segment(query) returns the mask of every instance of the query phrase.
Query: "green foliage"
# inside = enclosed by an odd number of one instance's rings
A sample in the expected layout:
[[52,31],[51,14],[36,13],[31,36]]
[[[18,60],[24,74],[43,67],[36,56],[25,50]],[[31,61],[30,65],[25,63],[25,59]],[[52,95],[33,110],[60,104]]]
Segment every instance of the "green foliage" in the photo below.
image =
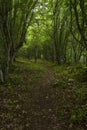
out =
[[87,67],[84,65],[77,64],[79,65],[72,66],[69,71],[70,74],[71,72],[72,77],[77,79],[78,81],[83,82],[87,82]]
[[[32,58],[41,58],[41,54],[45,60],[56,61],[60,64],[70,63],[68,64],[83,62],[81,63],[85,62],[86,64],[86,51],[84,46],[83,45],[83,40],[81,37],[80,33],[77,33],[78,31],[76,20],[76,18],[72,3],[66,1],[65,0],[61,1],[52,1],[50,2],[49,0],[47,1],[38,2],[35,8],[34,12],[34,16],[30,26],[27,31],[26,40],[26,47],[27,48],[23,47],[21,52],[20,55],[25,54],[25,56],[31,59]],[[77,9],[79,15],[81,12],[79,2],[78,3],[77,1],[76,6],[80,8]],[[37,49],[34,48],[38,48],[38,54],[36,54]],[[78,23],[82,22],[80,18]],[[86,1],[84,4],[86,5]],[[72,2],[72,0],[70,1]]]
[[71,120],[75,122],[76,121],[85,121],[86,120],[87,122],[87,104],[82,107],[84,108],[78,108],[74,111],[73,111],[71,116]]
[[87,88],[86,87],[82,87],[75,90],[77,100],[81,101],[79,102],[81,103],[82,102],[83,103],[87,98]]

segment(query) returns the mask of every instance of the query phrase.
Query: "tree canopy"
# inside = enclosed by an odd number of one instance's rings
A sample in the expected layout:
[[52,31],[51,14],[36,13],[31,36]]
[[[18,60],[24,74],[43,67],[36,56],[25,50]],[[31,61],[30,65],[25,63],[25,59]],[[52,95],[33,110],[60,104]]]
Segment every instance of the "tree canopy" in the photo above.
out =
[[86,18],[87,14],[86,12],[87,2],[83,0],[84,1],[78,0],[68,0],[70,1],[62,0],[31,0],[10,0],[6,1],[6,0],[2,1],[2,0],[0,2],[0,56],[0,66],[1,70],[0,70],[3,75],[6,75],[2,78],[4,79],[9,72],[10,64],[12,64],[15,59],[15,57],[18,53],[22,55],[26,55],[26,57],[30,59],[34,58],[36,62],[38,60],[37,59],[42,57],[47,60],[51,61],[56,62],[59,64],[64,64],[69,63],[69,64],[82,62],[85,63],[87,62],[87,36],[86,38],[87,30],[87,22]]

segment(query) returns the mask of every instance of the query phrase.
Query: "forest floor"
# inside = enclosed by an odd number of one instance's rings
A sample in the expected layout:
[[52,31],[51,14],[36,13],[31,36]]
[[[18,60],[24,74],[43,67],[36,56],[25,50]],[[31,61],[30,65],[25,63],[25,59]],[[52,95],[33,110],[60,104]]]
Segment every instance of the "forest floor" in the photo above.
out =
[[83,70],[80,65],[76,68],[74,67],[62,66],[58,66],[54,64],[44,61],[39,61],[35,65],[34,61],[30,61],[21,59],[18,59],[16,63],[13,66],[10,73],[10,80],[6,83],[4,85],[0,85],[0,130],[87,130],[87,83],[85,78],[84,76],[83,81],[81,75],[80,75]]

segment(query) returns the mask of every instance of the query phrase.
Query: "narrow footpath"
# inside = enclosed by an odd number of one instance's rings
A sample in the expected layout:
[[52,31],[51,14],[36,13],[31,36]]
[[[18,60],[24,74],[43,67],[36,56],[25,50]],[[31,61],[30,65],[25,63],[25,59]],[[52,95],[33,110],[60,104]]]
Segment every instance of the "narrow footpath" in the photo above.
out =
[[[73,94],[73,92],[72,83],[68,84],[62,84],[60,80],[62,78],[57,76],[56,76],[52,68],[52,65],[43,63],[44,62],[40,62],[35,65],[35,63],[27,61],[18,61],[14,66],[12,69],[15,68],[15,69],[14,73],[10,75],[10,77],[11,83],[8,83],[8,86],[0,89],[0,130],[85,130],[87,129],[86,122],[73,122],[70,118],[74,118],[71,114],[73,110],[76,103],[75,98],[77,98]],[[66,87],[64,87],[68,85],[70,86]]]

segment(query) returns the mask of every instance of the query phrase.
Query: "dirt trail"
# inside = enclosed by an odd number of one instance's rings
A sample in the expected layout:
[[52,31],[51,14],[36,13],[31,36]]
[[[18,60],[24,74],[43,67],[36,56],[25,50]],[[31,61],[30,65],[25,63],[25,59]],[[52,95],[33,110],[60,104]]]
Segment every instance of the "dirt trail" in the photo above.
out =
[[[56,115],[55,111],[56,113],[55,102],[56,104],[55,93],[52,91],[54,91],[51,85],[55,78],[54,79],[54,75],[51,69],[47,66],[45,66],[47,69],[46,73],[44,74],[43,78],[39,83],[39,84],[34,85],[34,87],[31,93],[32,96],[31,97],[32,99],[30,103],[28,105],[25,100],[25,104],[27,104],[27,106],[23,105],[24,109],[27,109],[28,107],[27,113],[28,111],[28,117],[30,117],[30,124],[28,128],[26,126],[26,129],[33,130],[57,130],[59,129],[59,125],[57,121],[57,119],[55,113]],[[28,101],[30,100],[30,96],[28,100]]]
[[[47,72],[43,73],[43,78],[41,78],[38,82],[36,79],[35,83],[30,81],[30,70],[29,72],[25,70],[23,73],[23,82],[20,86],[20,84],[15,88],[14,89],[12,94],[9,98],[9,93],[4,95],[8,95],[8,98],[6,97],[4,97],[4,103],[6,99],[9,99],[12,97],[13,102],[11,107],[11,101],[10,103],[10,107],[12,108],[8,109],[8,104],[4,104],[7,105],[7,106],[3,106],[2,104],[2,110],[4,107],[3,113],[6,114],[1,116],[0,130],[87,130],[81,128],[80,124],[78,124],[76,125],[69,121],[70,111],[68,110],[72,109],[73,105],[72,98],[71,100],[70,94],[72,93],[71,90],[67,89],[61,89],[61,87],[54,87],[53,83],[56,81],[55,76],[50,66],[48,65],[41,64],[41,66],[45,66]],[[66,108],[64,104],[69,104],[71,105]],[[39,74],[35,73],[33,74],[36,76]],[[25,77],[25,81],[24,79]]]

